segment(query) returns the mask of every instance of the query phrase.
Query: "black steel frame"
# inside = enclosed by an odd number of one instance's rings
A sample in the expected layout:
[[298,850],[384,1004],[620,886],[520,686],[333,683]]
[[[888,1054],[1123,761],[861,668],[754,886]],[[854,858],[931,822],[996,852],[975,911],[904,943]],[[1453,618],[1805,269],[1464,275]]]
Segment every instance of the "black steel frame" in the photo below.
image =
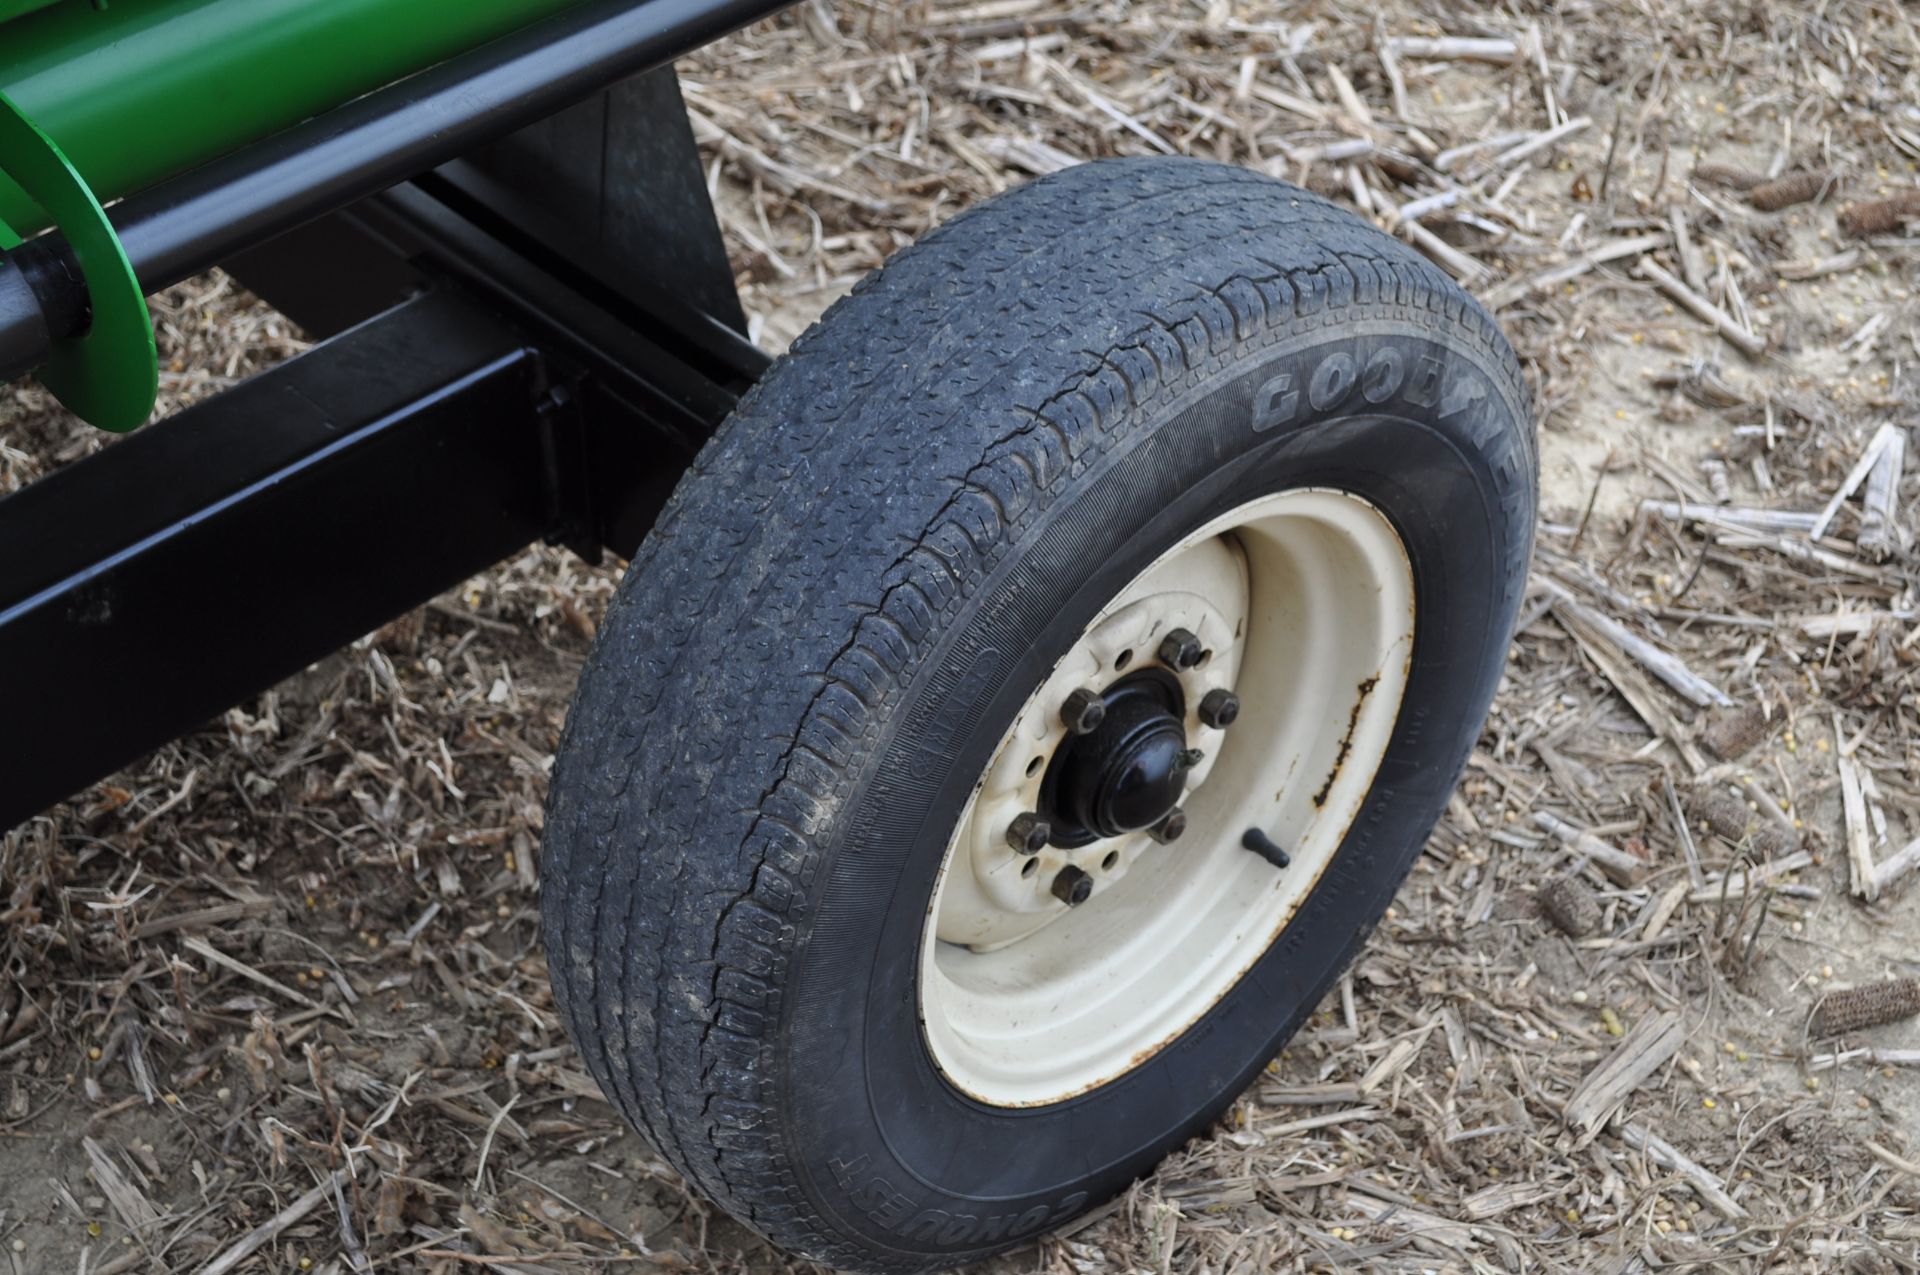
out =
[[[463,156],[316,220],[232,238],[226,267],[323,341],[310,351],[0,501],[0,830],[7,829],[471,575],[541,539],[589,556],[632,553],[698,448],[768,362],[750,343],[670,66],[617,85],[548,122],[468,148]],[[726,21],[774,6],[727,4]]]

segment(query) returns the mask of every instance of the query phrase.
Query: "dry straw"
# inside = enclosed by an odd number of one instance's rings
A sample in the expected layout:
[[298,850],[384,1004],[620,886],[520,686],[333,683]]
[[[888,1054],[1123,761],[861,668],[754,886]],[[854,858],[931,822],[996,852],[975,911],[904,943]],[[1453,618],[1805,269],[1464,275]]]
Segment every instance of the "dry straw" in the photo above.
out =
[[[1920,1028],[1883,1018],[1863,1044],[1814,1055],[1799,1031],[1831,985],[1915,973],[1920,807],[1912,680],[1920,644],[1910,541],[1919,489],[1868,448],[1877,428],[1913,429],[1916,252],[1909,164],[1920,156],[1920,77],[1907,5],[1621,1],[1456,12],[1452,6],[998,0],[934,3],[803,4],[679,64],[756,337],[776,348],[888,255],[977,200],[1083,159],[1170,151],[1251,166],[1327,191],[1477,289],[1525,361],[1546,485],[1536,561],[1494,710],[1388,918],[1282,1056],[1201,1136],[1093,1218],[987,1269],[993,1275],[1114,1271],[1876,1269],[1920,1240],[1915,1154]],[[804,1270],[713,1211],[602,1102],[562,1030],[539,950],[537,872],[545,781],[576,672],[620,574],[543,547],[499,566],[0,841],[0,1235],[30,1243],[18,1270],[339,1270]],[[299,351],[300,334],[219,275],[173,289],[156,305],[170,405]],[[0,493],[107,446],[27,384],[0,392]],[[1859,203],[1839,224],[1825,202],[1764,216],[1739,193],[1793,168],[1823,169]],[[1819,1016],[1852,1034],[1915,996],[1914,991],[1834,993]],[[1560,880],[1584,892],[1566,931],[1540,913]],[[1854,845],[1873,869],[1874,901],[1852,894]],[[1702,816],[1675,810],[1692,793],[1721,796]]]

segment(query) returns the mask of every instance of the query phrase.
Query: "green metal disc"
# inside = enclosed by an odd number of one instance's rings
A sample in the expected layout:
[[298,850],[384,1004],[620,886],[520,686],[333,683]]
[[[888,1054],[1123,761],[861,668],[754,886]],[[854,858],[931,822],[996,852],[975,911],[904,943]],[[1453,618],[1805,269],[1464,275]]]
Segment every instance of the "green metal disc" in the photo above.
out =
[[58,146],[4,95],[0,93],[0,166],[41,208],[70,244],[87,284],[92,318],[86,333],[56,342],[51,356],[35,375],[68,409],[95,426],[115,432],[133,431],[151,417],[158,391],[157,355],[151,321],[139,281],[101,204]]

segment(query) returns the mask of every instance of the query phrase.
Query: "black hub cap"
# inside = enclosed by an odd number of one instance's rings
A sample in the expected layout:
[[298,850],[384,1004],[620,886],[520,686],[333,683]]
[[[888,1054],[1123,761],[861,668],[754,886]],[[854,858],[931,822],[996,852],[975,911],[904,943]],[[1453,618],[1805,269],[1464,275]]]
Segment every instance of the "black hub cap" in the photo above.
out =
[[1192,762],[1184,731],[1185,699],[1178,680],[1160,669],[1147,669],[1115,682],[1101,694],[1106,711],[1098,727],[1084,735],[1070,736],[1055,755],[1043,784],[1042,810],[1051,827],[1053,845],[1069,848],[1155,826],[1178,806]]

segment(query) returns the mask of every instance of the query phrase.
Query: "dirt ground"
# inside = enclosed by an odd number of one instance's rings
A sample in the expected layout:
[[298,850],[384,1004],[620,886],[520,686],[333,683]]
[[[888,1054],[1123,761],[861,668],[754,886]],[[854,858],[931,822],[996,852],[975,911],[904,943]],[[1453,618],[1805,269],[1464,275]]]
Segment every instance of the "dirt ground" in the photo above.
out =
[[[1875,201],[1920,187],[1920,16],[1895,0],[1592,0],[1564,5],[1260,4],[1244,0],[1015,0],[899,5],[809,2],[681,66],[756,339],[776,350],[886,255],[973,201],[1079,159],[1168,150],[1254,166],[1332,194],[1437,258],[1500,315],[1533,380],[1543,443],[1544,517],[1534,583],[1497,707],[1450,811],[1360,963],[1228,1118],[1092,1219],[990,1264],[997,1271],[1920,1271],[1920,984],[1893,983],[1851,1021],[1831,992],[1920,975],[1920,875],[1898,872],[1920,830],[1919,641],[1911,452],[1920,396],[1920,237]],[[0,1258],[13,1272],[786,1270],[786,1260],[692,1194],[600,1100],[557,1024],[537,936],[536,873],[544,784],[572,682],[619,571],[540,548],[475,579],[0,839]],[[176,288],[158,306],[167,405],[186,402],[299,350],[298,332],[217,275]],[[0,493],[105,444],[29,385],[0,390]],[[1806,519],[1849,486],[1819,538]]]

